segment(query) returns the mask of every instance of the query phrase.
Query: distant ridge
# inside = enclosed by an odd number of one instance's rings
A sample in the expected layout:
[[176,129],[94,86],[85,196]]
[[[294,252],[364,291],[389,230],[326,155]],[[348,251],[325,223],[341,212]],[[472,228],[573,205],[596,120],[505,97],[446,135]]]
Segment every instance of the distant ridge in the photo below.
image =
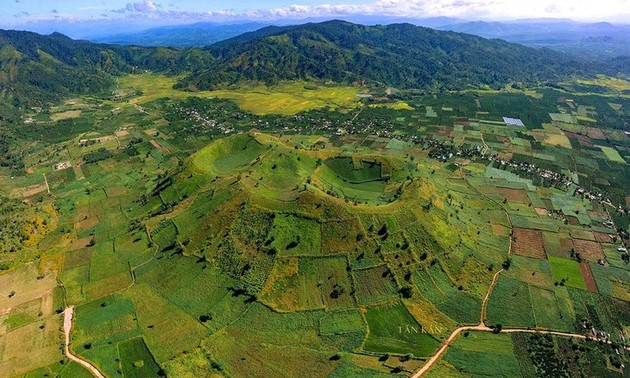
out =
[[458,89],[483,86],[501,86],[514,82],[533,84],[543,81],[555,80],[585,71],[584,67],[574,59],[557,52],[535,49],[499,40],[488,40],[475,36],[445,31],[440,31],[408,24],[395,24],[383,26],[364,26],[336,20],[321,23],[282,27],[268,27],[217,43],[207,49],[217,60],[211,69],[197,69],[180,84],[180,88],[204,89],[245,80],[261,81],[270,84],[283,80],[318,78],[342,82],[368,80],[402,88]]

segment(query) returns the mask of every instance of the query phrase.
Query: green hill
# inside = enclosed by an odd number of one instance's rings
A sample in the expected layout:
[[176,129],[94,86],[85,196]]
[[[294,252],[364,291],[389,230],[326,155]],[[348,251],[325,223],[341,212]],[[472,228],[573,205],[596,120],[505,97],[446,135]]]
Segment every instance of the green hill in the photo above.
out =
[[114,86],[114,76],[145,69],[168,73],[181,73],[196,67],[206,65],[212,59],[207,53],[165,48],[145,48],[95,44],[87,41],[74,40],[58,33],[46,36],[29,32],[0,30],[0,89],[2,93],[0,101],[16,106],[39,106],[54,102],[70,95],[83,94],[97,94],[108,90]]
[[285,27],[270,27],[215,44],[207,49],[218,59],[211,69],[202,68],[192,73],[180,86],[207,89],[224,83],[245,80],[262,81],[271,84],[281,80],[290,80],[315,78],[346,82],[365,80],[374,81],[401,88],[436,88],[457,89],[487,85],[502,85],[512,82],[536,83],[541,81],[554,80],[582,71],[582,67],[576,61],[562,54],[545,50],[539,50],[499,40],[489,40],[466,34],[439,31],[407,24],[398,24],[383,26],[363,26],[340,21],[331,21],[322,23]]

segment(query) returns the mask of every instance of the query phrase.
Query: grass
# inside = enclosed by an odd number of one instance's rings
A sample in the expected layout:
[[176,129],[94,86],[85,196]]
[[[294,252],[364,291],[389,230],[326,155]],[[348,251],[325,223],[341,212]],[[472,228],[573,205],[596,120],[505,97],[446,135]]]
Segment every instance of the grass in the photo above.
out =
[[479,320],[479,314],[481,307],[481,300],[471,296],[456,287],[449,278],[437,265],[435,268],[420,271],[414,275],[414,282],[424,298],[431,302],[441,311],[452,319],[459,323],[468,324],[476,324]]
[[421,357],[430,355],[438,345],[437,341],[427,333],[423,332],[422,327],[409,313],[402,304],[398,303],[393,305],[388,305],[377,307],[371,307],[366,310],[365,317],[368,324],[369,333],[363,347],[363,350],[380,353],[394,353],[405,354],[410,353],[417,357]]
[[624,159],[621,156],[618,151],[611,147],[603,146],[598,146],[609,160],[612,161],[624,164],[626,163]]
[[610,77],[603,75],[598,75],[597,78],[588,80],[584,79],[577,79],[576,82],[583,85],[596,86],[600,86],[604,87],[609,88],[616,91],[621,91],[630,90],[630,81],[626,80],[622,78]]
[[578,263],[572,260],[561,258],[554,256],[548,256],[549,261],[551,264],[553,278],[558,282],[564,281],[564,285],[584,290],[586,290],[586,286],[583,279]]
[[564,316],[558,302],[554,291],[530,285],[529,287],[534,315],[536,322],[536,326],[543,329],[547,329],[560,330],[569,332],[574,329],[572,322],[573,319]]
[[173,358],[185,350],[191,349],[198,345],[198,341],[206,336],[208,331],[197,319],[192,317],[180,308],[156,293],[147,284],[138,284],[125,292],[125,296],[133,300],[136,310],[138,323],[143,332],[145,341],[159,363]]
[[530,292],[527,284],[517,280],[507,277],[501,277],[493,290],[488,303],[487,318],[488,324],[501,324],[505,327],[535,327],[535,321],[533,313]]
[[191,161],[194,167],[201,172],[208,173],[212,172],[217,175],[221,175],[232,174],[244,169],[267,149],[252,136],[246,134],[242,134],[231,138],[218,141],[201,150],[192,157]]
[[[26,277],[19,269],[0,275],[0,287],[16,291],[16,296],[0,295],[0,313],[4,313],[0,345],[17,345],[13,348],[0,347],[0,371],[21,376],[36,367],[58,368],[60,319],[53,311],[71,303],[77,307],[72,346],[78,354],[96,363],[109,377],[132,376],[156,361],[171,375],[298,376],[306,366],[324,376],[364,376],[392,370],[375,361],[361,365],[355,364],[359,350],[427,356],[436,349],[434,337],[412,331],[426,325],[433,336],[442,338],[461,323],[478,324],[481,302],[490,278],[507,255],[510,229],[503,211],[479,192],[499,201],[512,194],[506,206],[514,226],[543,230],[543,245],[551,260],[512,256],[513,266],[501,275],[488,309],[489,323],[569,330],[575,319],[588,318],[610,330],[627,323],[622,301],[630,299],[627,270],[611,243],[604,249],[611,267],[592,266],[602,297],[573,287],[574,278],[555,286],[569,271],[581,277],[567,258],[573,239],[592,239],[598,207],[555,187],[543,189],[540,178],[489,167],[480,159],[459,156],[457,161],[472,160],[464,181],[455,165],[437,162],[408,140],[411,135],[481,145],[480,132],[495,152],[579,178],[582,187],[607,187],[615,201],[624,200],[624,171],[600,150],[584,145],[577,156],[565,147],[538,143],[548,136],[587,132],[584,126],[563,124],[533,131],[463,121],[475,104],[473,97],[445,95],[423,97],[408,103],[419,111],[366,107],[350,114],[320,110],[301,117],[248,117],[234,121],[236,133],[255,127],[285,135],[242,133],[228,138],[203,128],[184,134],[187,120],[167,125],[158,96],[215,96],[209,92],[192,93],[173,91],[165,78],[148,75],[120,80],[146,80],[144,94],[135,99],[149,115],[125,103],[83,110],[77,119],[62,120],[56,126],[41,113],[25,133],[30,138],[50,136],[66,142],[52,145],[34,141],[25,161],[31,174],[11,180],[9,169],[0,168],[0,185],[6,193],[41,182],[46,171],[54,195],[33,195],[25,205],[34,215],[49,207],[48,229],[42,240],[33,239],[23,256],[42,256]],[[459,339],[442,363],[449,374],[483,375],[489,371],[513,377],[509,342],[488,333],[481,338]],[[78,148],[78,139],[108,136],[124,125],[131,135],[118,137],[123,145],[139,136],[138,156],[128,157],[113,140],[105,144],[115,156],[102,162],[79,167],[83,175],[48,174],[52,163],[70,160],[75,166],[81,156],[104,145]],[[284,102],[282,96],[324,96],[324,87],[300,95],[300,83],[273,88],[245,87],[229,95],[269,112],[277,101],[278,113],[298,109],[296,103]],[[355,125],[379,124],[396,138],[357,134],[325,136],[357,115]],[[524,103],[478,97],[491,121]],[[236,106],[218,100],[202,102],[220,108],[211,115],[231,125]],[[572,218],[568,226],[555,216],[537,215],[526,205],[529,199],[535,207],[562,212]],[[611,147],[623,155],[624,134],[602,129]],[[308,133],[317,121],[331,121],[332,129],[315,129],[319,135],[291,135],[285,124]],[[599,128],[615,110],[605,102],[596,106]],[[400,304],[399,287],[411,284],[414,296]],[[57,288],[51,306],[49,293],[59,279],[65,285],[65,299]],[[555,111],[558,92],[542,96]],[[81,247],[75,239],[93,237],[96,245]],[[440,120],[424,117],[427,104]],[[497,354],[504,352],[505,366],[497,366]],[[153,139],[163,147],[160,152],[148,142]],[[330,94],[326,101],[333,102],[340,93]],[[376,234],[387,223],[387,235]],[[620,100],[617,109],[625,110],[627,104]],[[384,365],[397,366],[392,357]],[[313,106],[315,99],[298,107]],[[165,188],[152,192],[163,181]]]
[[321,254],[321,227],[319,223],[313,220],[292,215],[280,214],[275,217],[272,232],[269,240],[273,240],[270,244],[270,248],[274,248],[284,256],[316,256]]
[[136,316],[133,304],[130,299],[117,299],[113,296],[109,296],[78,307],[76,308],[75,335],[75,341],[78,351],[83,351],[82,347],[86,344],[90,343],[95,346],[128,337],[135,334],[140,334],[135,319]]
[[362,316],[358,310],[351,310],[349,311],[334,311],[328,312],[325,316],[320,319],[319,326],[319,332],[324,335],[346,334],[348,333],[363,332],[365,329],[365,325]]
[[70,110],[68,111],[51,114],[50,118],[51,120],[56,122],[61,120],[72,119],[78,118],[81,117],[81,111],[79,110]]
[[397,297],[397,287],[394,279],[385,273],[389,270],[385,264],[379,267],[354,271],[355,280],[358,287],[357,297],[360,304],[364,304],[374,302],[378,302],[393,299]]
[[343,180],[352,183],[362,183],[381,179],[381,164],[376,162],[359,161],[360,168],[358,170],[353,161],[353,159],[349,157],[339,157],[326,160],[325,164],[337,175]]
[[348,308],[353,306],[353,300],[350,295],[351,285],[346,269],[347,264],[345,258],[336,257],[316,258],[309,258],[303,257],[298,260],[297,270],[293,267],[281,274],[275,272],[273,281],[265,284],[271,286],[261,299],[273,308],[283,311]]
[[465,336],[461,336],[452,344],[444,358],[445,361],[457,367],[460,372],[469,376],[477,377],[486,376],[500,376],[504,377],[519,376],[520,369],[514,353],[514,347],[510,335],[504,334],[496,334],[481,332],[472,332]]
[[403,101],[397,101],[399,102],[389,103],[375,104],[371,104],[368,106],[376,108],[380,107],[387,108],[395,110],[415,110],[414,108],[407,103]]
[[124,376],[132,378],[141,378],[158,375],[160,369],[144,342],[143,338],[135,338],[123,341],[118,344],[118,348],[121,356],[121,363]]
[[359,183],[354,183],[344,180],[333,171],[325,165],[316,171],[316,180],[321,181],[320,186],[325,190],[332,193],[341,198],[347,199],[351,201],[366,202],[371,204],[378,203],[388,203],[387,196],[385,196],[386,183],[382,180],[378,180]]
[[338,156],[327,160],[315,170],[313,177],[313,183],[329,194],[354,202],[372,204],[370,205],[389,203],[395,199],[397,190],[406,178],[406,169],[398,160],[384,161],[375,158],[367,159],[344,157]]
[[142,90],[142,96],[132,99],[133,103],[144,104],[166,96],[172,99],[181,99],[193,96],[204,98],[214,97],[234,100],[242,109],[259,115],[272,114],[290,115],[309,110],[324,108],[343,110],[355,108],[361,105],[357,96],[362,91],[356,87],[342,86],[318,86],[314,89],[305,89],[309,85],[304,82],[286,82],[273,87],[258,85],[247,86],[236,90],[227,90],[188,92],[172,89],[179,78],[150,74],[124,76],[119,79],[120,87],[126,89]]

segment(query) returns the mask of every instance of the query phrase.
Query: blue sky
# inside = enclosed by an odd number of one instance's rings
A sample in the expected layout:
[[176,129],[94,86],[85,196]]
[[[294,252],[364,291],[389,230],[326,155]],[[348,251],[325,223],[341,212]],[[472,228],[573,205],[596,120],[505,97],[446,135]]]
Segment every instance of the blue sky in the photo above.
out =
[[309,0],[284,1],[280,0],[261,1],[247,0],[224,1],[170,0],[60,0],[52,2],[37,0],[1,0],[0,27],[8,27],[53,20],[75,22],[95,20],[134,20],[157,24],[170,24],[200,21],[259,20],[270,20],[286,18],[331,17],[342,17],[346,15],[371,15],[422,18],[444,16],[481,20],[499,20],[529,18],[568,18],[587,21],[597,21],[630,22],[630,0],[404,0],[329,0],[325,1]]

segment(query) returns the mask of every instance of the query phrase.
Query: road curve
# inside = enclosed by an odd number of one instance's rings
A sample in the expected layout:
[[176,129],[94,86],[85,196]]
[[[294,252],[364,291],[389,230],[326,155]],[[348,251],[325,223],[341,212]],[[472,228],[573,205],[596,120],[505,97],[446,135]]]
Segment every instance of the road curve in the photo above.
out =
[[[435,362],[437,362],[442,355],[460,333],[464,331],[473,331],[494,332],[494,329],[482,324],[475,326],[466,326],[460,327],[453,331],[447,340],[443,344],[439,350],[429,359],[423,367],[413,374],[411,378],[419,378],[431,368]],[[502,329],[500,333],[518,333],[539,334],[543,334],[582,339],[587,339],[588,337],[582,334],[576,334],[572,333],[548,330],[542,330],[522,328],[512,328],[510,329]],[[599,342],[604,342],[608,344],[612,344],[611,340],[605,340],[590,338],[591,340]],[[625,347],[625,349],[630,351],[630,347]]]
[[431,368],[435,362],[437,362],[441,356],[446,350],[450,345],[455,338],[463,331],[475,330],[482,331],[491,331],[493,330],[486,326],[483,323],[476,326],[468,326],[460,327],[454,330],[448,338],[442,345],[438,351],[427,361],[425,365],[416,372],[411,378],[419,378]]
[[64,322],[65,344],[65,353],[68,358],[73,361],[81,365],[87,369],[93,375],[98,378],[106,378],[95,366],[73,354],[72,353],[69,348],[70,342],[70,334],[72,327],[74,309],[73,305],[65,309],[64,314]]

